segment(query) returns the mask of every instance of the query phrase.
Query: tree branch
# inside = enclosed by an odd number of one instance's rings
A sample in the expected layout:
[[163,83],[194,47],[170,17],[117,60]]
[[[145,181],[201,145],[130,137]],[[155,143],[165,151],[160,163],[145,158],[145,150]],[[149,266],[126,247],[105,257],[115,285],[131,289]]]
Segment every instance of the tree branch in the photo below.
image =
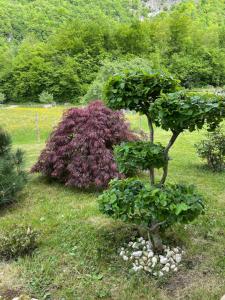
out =
[[169,142],[164,151],[164,152],[166,159],[166,164],[163,169],[163,174],[160,182],[160,186],[164,185],[168,174],[168,170],[169,156],[169,152],[171,148],[175,142],[178,137],[180,133],[181,132],[173,132],[173,134],[170,140],[169,141]]
[[169,142],[165,149],[165,154],[168,154],[170,149],[173,145],[178,137],[180,133],[181,132],[173,132],[173,134],[170,140],[169,141]]
[[150,232],[155,232],[158,228],[166,223],[166,221],[164,221],[162,222],[156,223],[154,224],[149,228]]
[[149,130],[150,132],[150,140],[153,144],[154,142],[154,130],[153,123],[150,117],[148,115],[147,117]]

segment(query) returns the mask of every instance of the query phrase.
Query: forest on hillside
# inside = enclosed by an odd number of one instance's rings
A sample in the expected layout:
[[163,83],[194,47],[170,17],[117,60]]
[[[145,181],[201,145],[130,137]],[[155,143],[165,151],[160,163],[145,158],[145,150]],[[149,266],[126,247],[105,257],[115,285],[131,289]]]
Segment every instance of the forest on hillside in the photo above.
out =
[[0,0],[0,92],[4,97],[6,102],[38,102],[41,93],[46,92],[53,95],[54,101],[61,103],[66,102],[78,103],[101,97],[104,83],[109,76],[127,67],[136,69],[140,67],[145,69],[160,68],[177,76],[185,87],[190,88],[210,85],[215,86],[225,85],[225,0],[215,0],[184,1],[150,18],[145,2],[137,0],[97,0],[93,1],[77,0],[67,0],[61,1],[59,6],[57,0]]

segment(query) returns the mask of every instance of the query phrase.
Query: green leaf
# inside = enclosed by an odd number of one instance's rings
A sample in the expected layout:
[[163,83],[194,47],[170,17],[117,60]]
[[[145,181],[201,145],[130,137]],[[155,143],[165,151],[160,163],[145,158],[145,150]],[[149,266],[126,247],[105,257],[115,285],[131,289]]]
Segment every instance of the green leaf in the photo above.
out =
[[176,215],[179,215],[181,212],[186,211],[190,208],[189,207],[188,205],[184,203],[179,203],[181,204],[178,204],[176,208],[176,213],[175,211]]

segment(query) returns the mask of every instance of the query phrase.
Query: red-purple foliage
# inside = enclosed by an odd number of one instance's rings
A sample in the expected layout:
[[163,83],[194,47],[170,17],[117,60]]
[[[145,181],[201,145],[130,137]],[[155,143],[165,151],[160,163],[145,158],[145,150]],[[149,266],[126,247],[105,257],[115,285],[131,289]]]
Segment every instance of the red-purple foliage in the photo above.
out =
[[100,101],[96,101],[83,108],[73,108],[68,110],[64,115],[62,120],[53,132],[50,137],[45,148],[42,152],[37,162],[32,168],[31,172],[40,172],[48,177],[55,178],[67,185],[81,188],[98,187],[105,187],[112,178],[123,176],[119,173],[113,155],[113,146],[123,141],[128,141],[138,139],[129,129],[129,125],[125,123],[123,114],[120,112],[115,112],[108,108]]

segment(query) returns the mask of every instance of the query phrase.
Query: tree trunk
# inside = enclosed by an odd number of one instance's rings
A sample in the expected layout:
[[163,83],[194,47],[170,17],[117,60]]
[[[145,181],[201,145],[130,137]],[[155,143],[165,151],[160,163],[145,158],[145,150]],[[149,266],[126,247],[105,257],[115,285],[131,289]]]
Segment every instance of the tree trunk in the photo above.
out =
[[[150,136],[150,142],[153,143],[154,143],[154,130],[153,123],[151,119],[147,114],[146,117],[147,115],[148,125],[150,134],[149,138]],[[150,184],[153,186],[155,183],[155,179],[154,168],[150,168],[149,172],[150,178]]]
[[180,133],[178,132],[173,132],[173,134],[164,152],[166,160],[166,164],[163,169],[163,174],[160,182],[160,186],[164,185],[168,174],[169,155],[170,148],[172,147]]
[[156,253],[161,253],[163,250],[163,243],[161,238],[159,232],[156,232],[151,234],[153,246],[154,251],[158,252]]
[[149,130],[150,132],[150,142],[153,143],[154,143],[154,130],[153,123],[150,117],[148,115],[147,117]]
[[166,221],[160,222],[159,222],[154,221],[149,224],[149,229],[154,250],[159,253],[163,251],[163,245],[162,240],[160,234],[160,228],[164,223],[165,225]]

